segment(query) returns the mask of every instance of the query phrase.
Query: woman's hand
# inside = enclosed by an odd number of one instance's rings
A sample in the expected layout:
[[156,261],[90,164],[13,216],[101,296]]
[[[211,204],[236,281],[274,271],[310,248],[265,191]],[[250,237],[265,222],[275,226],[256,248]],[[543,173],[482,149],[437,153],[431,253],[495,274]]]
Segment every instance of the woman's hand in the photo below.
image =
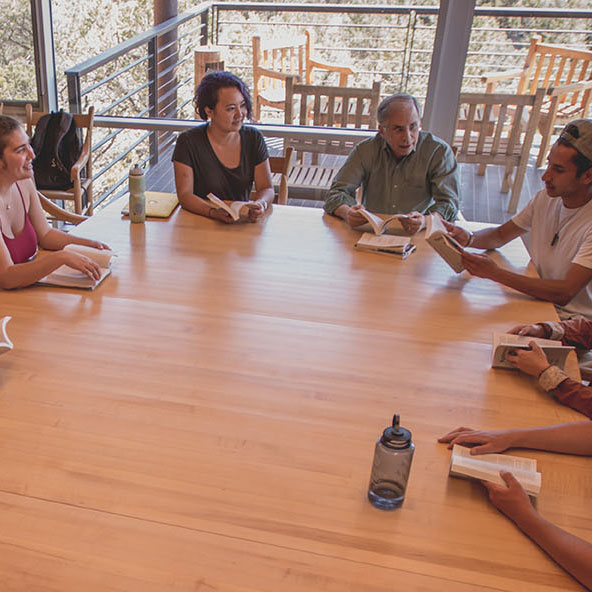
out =
[[234,223],[232,216],[225,211],[221,209],[215,208],[211,208],[208,214],[208,217],[222,222],[228,224]]
[[62,262],[69,267],[83,273],[91,279],[99,280],[101,275],[100,268],[96,262],[85,256],[72,251],[68,251],[64,250],[59,252],[62,258]]
[[267,206],[266,202],[260,201],[252,201],[247,203],[248,210],[247,215],[248,221],[252,223],[257,222],[261,218],[265,211]]
[[86,245],[99,250],[111,250],[109,246],[106,244],[102,242],[98,241],[88,240]]
[[438,442],[447,443],[450,450],[455,444],[466,445],[472,445],[470,452],[471,455],[476,455],[490,453],[503,452],[514,445],[514,432],[511,430],[487,431],[482,431],[464,427],[459,427],[439,438]]

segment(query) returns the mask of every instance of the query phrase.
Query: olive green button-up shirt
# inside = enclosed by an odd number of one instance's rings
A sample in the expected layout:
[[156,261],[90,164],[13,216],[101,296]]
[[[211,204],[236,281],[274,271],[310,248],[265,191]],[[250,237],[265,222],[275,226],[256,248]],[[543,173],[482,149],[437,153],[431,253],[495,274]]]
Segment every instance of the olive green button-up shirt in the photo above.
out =
[[332,214],[340,205],[345,204],[352,206],[356,204],[355,193],[358,187],[362,186],[363,192],[362,203],[371,212],[386,214],[408,213],[415,210],[424,213],[438,212],[447,220],[454,220],[459,208],[459,176],[458,165],[451,149],[446,143],[428,132],[421,131],[416,148],[411,154],[397,161],[389,147],[380,134],[355,146],[345,163],[337,174],[327,195],[324,207],[326,212]]

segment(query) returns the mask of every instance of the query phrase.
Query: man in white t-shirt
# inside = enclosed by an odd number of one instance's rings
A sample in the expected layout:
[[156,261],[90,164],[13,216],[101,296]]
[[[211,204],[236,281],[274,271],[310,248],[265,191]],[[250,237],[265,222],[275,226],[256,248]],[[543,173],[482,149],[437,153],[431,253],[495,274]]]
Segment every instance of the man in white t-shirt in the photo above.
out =
[[505,224],[471,233],[445,221],[448,231],[462,246],[486,249],[495,249],[530,231],[530,253],[540,278],[531,278],[502,269],[486,255],[464,252],[463,261],[470,274],[496,281],[533,297],[554,302],[562,319],[579,314],[592,319],[592,290],[590,283],[592,276],[592,119],[580,119],[572,122],[565,127],[549,153],[547,167],[542,177],[546,188],[538,192],[525,208]]

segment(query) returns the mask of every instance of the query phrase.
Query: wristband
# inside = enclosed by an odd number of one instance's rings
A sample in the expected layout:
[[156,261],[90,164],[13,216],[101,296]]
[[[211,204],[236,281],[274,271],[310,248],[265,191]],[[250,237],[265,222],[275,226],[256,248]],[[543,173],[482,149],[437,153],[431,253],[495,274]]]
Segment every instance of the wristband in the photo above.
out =
[[465,246],[465,248],[468,248],[472,244],[474,236],[474,233],[470,231],[467,231],[469,235],[468,241],[467,242]]

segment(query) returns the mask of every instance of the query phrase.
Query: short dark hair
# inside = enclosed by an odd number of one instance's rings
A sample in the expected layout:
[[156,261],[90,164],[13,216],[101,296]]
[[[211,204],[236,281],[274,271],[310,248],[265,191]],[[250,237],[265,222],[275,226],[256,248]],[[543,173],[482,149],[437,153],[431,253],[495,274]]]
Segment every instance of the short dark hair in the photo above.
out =
[[4,115],[0,115],[0,157],[2,157],[8,142],[8,136],[16,130],[22,127],[21,123],[17,120],[9,116]]
[[207,74],[203,77],[196,91],[193,101],[195,110],[204,121],[208,119],[205,108],[214,109],[218,101],[218,91],[222,88],[234,87],[240,91],[245,101],[247,110],[247,118],[251,120],[252,114],[252,103],[249,90],[245,83],[238,77],[230,72],[222,71],[215,71]]
[[556,143],[573,149],[575,153],[572,158],[572,161],[576,167],[576,176],[579,177],[586,171],[592,167],[592,161],[585,156],[572,146],[570,142],[561,137],[560,136]]
[[397,93],[384,98],[379,105],[377,112],[377,119],[380,124],[384,123],[387,119],[390,108],[393,103],[407,101],[413,103],[420,118],[421,118],[421,111],[416,98],[412,95],[405,93]]

